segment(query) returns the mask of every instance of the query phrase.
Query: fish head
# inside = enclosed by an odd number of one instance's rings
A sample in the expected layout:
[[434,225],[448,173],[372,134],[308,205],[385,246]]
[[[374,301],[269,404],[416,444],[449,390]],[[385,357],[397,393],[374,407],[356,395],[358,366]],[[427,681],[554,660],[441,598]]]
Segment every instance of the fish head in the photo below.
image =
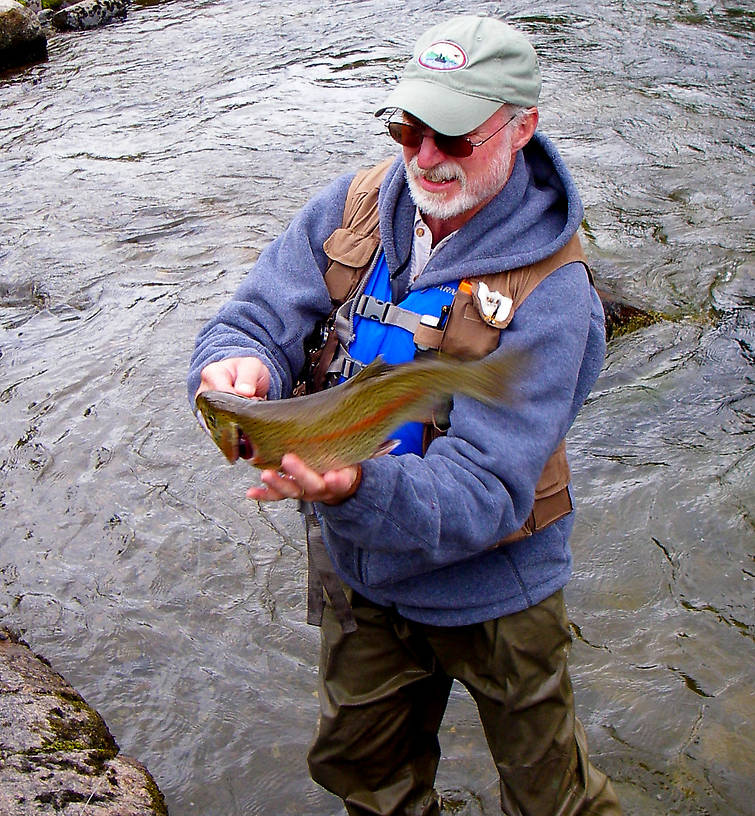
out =
[[197,416],[202,425],[229,462],[234,463],[240,458],[247,459],[254,459],[254,446],[234,418],[218,407],[210,394],[203,393],[196,398]]
[[239,458],[238,431],[237,425],[220,411],[204,393],[196,397],[197,417],[205,430],[224,455],[229,462],[234,463]]

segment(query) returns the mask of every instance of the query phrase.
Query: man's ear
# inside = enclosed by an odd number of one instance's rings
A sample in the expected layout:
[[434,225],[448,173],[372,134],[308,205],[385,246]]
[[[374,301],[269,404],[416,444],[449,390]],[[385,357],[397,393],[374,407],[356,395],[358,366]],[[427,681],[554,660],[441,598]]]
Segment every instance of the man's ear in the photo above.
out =
[[515,128],[512,140],[512,150],[517,151],[524,147],[531,139],[536,129],[539,119],[539,115],[538,108],[531,108],[516,121]]

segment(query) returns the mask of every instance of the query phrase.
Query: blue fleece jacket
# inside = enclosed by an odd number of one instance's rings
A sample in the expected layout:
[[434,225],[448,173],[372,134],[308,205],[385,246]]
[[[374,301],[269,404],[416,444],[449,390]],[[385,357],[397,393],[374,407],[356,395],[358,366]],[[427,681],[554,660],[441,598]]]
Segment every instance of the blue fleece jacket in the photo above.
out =
[[[521,541],[491,550],[492,544],[520,528],[532,509],[535,487],[544,464],[569,429],[600,372],[605,352],[604,320],[601,303],[581,264],[567,264],[549,275],[521,305],[500,340],[499,350],[527,354],[530,376],[520,385],[517,404],[490,406],[456,395],[448,435],[434,441],[423,458],[413,454],[381,457],[364,463],[362,483],[354,496],[338,506],[317,505],[329,554],[341,579],[378,604],[391,605],[408,618],[436,625],[466,625],[519,611],[539,602],[567,584],[571,569],[570,537],[574,514]],[[266,362],[271,372],[270,399],[288,395],[305,358],[302,343],[316,321],[329,313],[330,302],[322,275],[328,263],[322,243],[340,225],[350,175],[337,180],[313,198],[294,219],[287,230],[264,251],[233,297],[198,335],[187,386],[192,403],[204,365],[226,357],[252,355]],[[558,153],[547,138],[538,133],[517,157],[511,177],[504,189],[435,253],[414,285],[421,287],[519,267],[549,256],[566,244],[580,224],[583,210],[576,188]],[[411,250],[414,211],[400,157],[388,171],[379,195],[380,233],[390,271],[404,268]],[[410,284],[405,273],[397,275],[397,292],[403,295]]]

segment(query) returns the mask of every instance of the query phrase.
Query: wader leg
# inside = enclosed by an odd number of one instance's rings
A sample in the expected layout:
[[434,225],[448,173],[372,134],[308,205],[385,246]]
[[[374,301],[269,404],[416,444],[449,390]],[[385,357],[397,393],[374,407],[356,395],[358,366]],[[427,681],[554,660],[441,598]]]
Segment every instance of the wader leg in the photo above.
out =
[[315,781],[341,798],[350,816],[438,816],[438,798],[433,788],[440,752],[437,734],[445,710],[452,681],[442,672],[438,672],[432,655],[422,643],[416,644],[407,624],[388,610],[370,603],[346,588],[358,626],[354,633],[344,634],[331,604],[326,604],[322,624],[319,698],[321,714],[318,734],[308,756],[310,772]]
[[572,688],[567,669],[567,661],[571,640],[562,592],[558,592],[539,604],[519,613],[455,631],[449,628],[427,629],[429,642],[446,672],[464,684],[476,701],[487,740],[500,777],[502,811],[509,816],[621,816],[622,812],[608,779],[589,762],[584,730],[575,716]]

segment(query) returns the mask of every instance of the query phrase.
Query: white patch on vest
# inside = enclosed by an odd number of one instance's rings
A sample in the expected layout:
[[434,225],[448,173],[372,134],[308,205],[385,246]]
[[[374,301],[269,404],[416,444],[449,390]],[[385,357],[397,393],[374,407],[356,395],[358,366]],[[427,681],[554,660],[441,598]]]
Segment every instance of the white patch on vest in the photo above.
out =
[[509,316],[513,304],[513,300],[497,291],[491,291],[483,281],[479,281],[477,285],[476,295],[482,317],[488,323],[494,326],[500,327]]

